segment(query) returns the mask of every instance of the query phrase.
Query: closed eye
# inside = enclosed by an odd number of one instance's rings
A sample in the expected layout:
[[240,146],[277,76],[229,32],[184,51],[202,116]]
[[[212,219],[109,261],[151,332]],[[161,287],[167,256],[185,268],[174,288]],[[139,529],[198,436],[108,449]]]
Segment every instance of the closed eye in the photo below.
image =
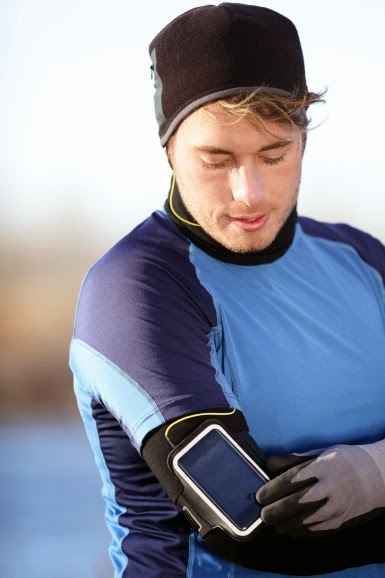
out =
[[268,165],[273,166],[271,165],[275,165],[281,162],[285,159],[286,153],[286,152],[281,155],[281,156],[274,158],[266,157],[262,157],[263,162]]
[[225,166],[229,163],[229,160],[228,159],[215,163],[213,163],[205,161],[202,158],[202,162],[205,167],[212,169],[219,169]]

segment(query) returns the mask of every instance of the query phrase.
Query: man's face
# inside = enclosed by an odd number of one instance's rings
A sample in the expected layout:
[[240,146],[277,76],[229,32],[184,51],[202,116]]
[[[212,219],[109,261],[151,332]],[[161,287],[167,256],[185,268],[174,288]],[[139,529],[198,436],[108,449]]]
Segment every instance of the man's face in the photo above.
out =
[[[183,202],[193,217],[210,236],[228,249],[235,252],[250,252],[262,250],[270,245],[296,204],[301,176],[302,148],[302,138],[293,128],[275,123],[266,123],[267,131],[263,131],[245,119],[229,125],[217,124],[201,107],[184,120],[176,133],[169,151],[170,159]],[[214,102],[206,107],[212,113],[219,114],[218,105]]]

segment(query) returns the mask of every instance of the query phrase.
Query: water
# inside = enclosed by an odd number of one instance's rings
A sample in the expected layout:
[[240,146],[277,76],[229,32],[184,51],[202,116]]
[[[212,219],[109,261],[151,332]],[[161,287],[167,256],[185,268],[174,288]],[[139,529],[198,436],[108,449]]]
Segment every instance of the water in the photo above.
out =
[[83,426],[79,419],[73,421],[14,423],[0,425],[0,578],[113,578],[112,565],[108,556],[109,534],[104,522],[104,504],[101,494],[101,482]]

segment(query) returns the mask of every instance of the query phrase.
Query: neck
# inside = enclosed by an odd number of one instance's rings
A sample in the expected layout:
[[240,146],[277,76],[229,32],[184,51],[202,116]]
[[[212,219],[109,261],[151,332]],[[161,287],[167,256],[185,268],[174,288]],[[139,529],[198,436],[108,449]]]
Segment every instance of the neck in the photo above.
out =
[[293,241],[297,216],[296,207],[295,207],[271,244],[263,250],[259,251],[244,253],[236,253],[226,248],[215,240],[203,230],[188,211],[183,202],[174,178],[172,178],[170,189],[165,205],[165,209],[170,219],[185,236],[206,253],[219,260],[240,265],[254,265],[270,263],[281,257],[288,249]]

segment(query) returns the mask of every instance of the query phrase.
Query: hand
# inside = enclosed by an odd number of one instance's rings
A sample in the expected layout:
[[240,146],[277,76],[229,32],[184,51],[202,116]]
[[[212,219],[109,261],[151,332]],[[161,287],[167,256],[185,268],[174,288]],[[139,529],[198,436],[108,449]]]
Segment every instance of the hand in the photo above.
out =
[[259,490],[256,497],[258,502],[262,507],[261,517],[264,522],[275,526],[276,532],[294,537],[310,537],[338,531],[364,522],[381,513],[385,507],[385,440],[375,443],[362,446],[344,445],[337,445],[324,450],[317,456],[304,455],[272,456],[267,459],[266,466],[272,474],[279,474]]

